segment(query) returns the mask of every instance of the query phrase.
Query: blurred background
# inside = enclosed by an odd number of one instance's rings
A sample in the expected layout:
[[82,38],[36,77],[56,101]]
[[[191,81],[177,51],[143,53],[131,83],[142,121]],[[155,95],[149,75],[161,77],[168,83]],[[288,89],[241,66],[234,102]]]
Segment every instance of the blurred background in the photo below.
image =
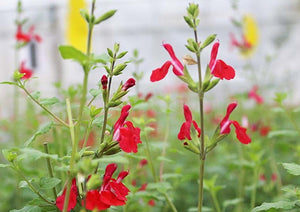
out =
[[[200,0],[194,2],[198,3],[200,7],[200,17],[199,34],[200,40],[204,40],[208,35],[216,33],[221,44],[218,56],[234,67],[237,73],[236,83],[222,82],[217,88],[213,95],[222,98],[230,93],[249,89],[255,84],[269,88],[273,91],[291,91],[292,101],[300,100],[298,89],[300,80],[300,55],[299,51],[300,47],[300,0],[227,0],[223,1],[215,0],[208,1]],[[120,43],[122,51],[129,51],[126,59],[131,59],[134,49],[138,49],[140,57],[145,58],[138,68],[145,73],[142,82],[141,90],[156,92],[166,87],[166,82],[171,89],[177,79],[171,74],[167,76],[167,80],[153,84],[149,79],[152,70],[162,65],[169,57],[167,53],[162,47],[162,40],[172,44],[179,59],[189,52],[184,46],[187,39],[193,36],[192,32],[187,26],[183,18],[189,1],[185,0],[97,0],[96,14],[100,15],[109,10],[118,9],[117,13],[109,20],[96,26],[93,38],[93,51],[99,54],[104,53],[107,47],[112,48],[115,42]],[[23,48],[17,58],[14,50],[16,26],[14,22],[17,16],[17,0],[1,0],[0,5],[0,18],[1,22],[0,35],[0,81],[9,81],[22,60],[25,60],[27,65],[34,70],[34,75],[39,78],[30,82],[35,90],[40,90],[43,96],[55,95],[56,89],[52,84],[58,81],[62,82],[63,88],[75,83],[81,83],[83,73],[79,65],[71,61],[63,61],[57,49],[60,44],[68,44],[67,33],[70,22],[71,1],[63,0],[40,1],[36,0],[24,0],[22,18],[28,18],[27,26],[35,25],[35,32],[42,37],[42,43],[34,44],[35,56],[32,60],[33,54],[29,47]],[[246,14],[250,14],[256,22],[258,30],[258,42],[254,53],[249,57],[245,58],[233,47],[230,38],[230,33],[239,34],[238,28],[234,25],[232,20],[240,20]],[[13,87],[5,85],[0,85],[0,117],[9,115],[12,102]],[[91,72],[89,87],[95,87],[104,72],[104,68],[99,68]],[[203,53],[203,65],[208,63],[211,48],[207,48]],[[126,73],[131,77],[134,70],[134,65],[130,65]],[[90,0],[86,2],[88,9],[91,2]],[[79,31],[77,36],[81,36]]]

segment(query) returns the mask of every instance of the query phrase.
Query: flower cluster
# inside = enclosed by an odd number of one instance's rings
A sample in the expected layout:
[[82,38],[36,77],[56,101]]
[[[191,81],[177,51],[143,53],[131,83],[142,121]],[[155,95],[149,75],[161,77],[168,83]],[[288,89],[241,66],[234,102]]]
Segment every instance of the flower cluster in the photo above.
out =
[[[126,196],[129,194],[129,190],[121,181],[128,175],[129,171],[123,171],[118,174],[117,180],[112,177],[118,166],[115,163],[107,165],[103,179],[101,187],[97,189],[87,191],[85,198],[82,199],[81,204],[84,207],[89,210],[104,210],[113,206],[118,206],[125,205],[127,200]],[[70,197],[67,210],[69,211],[73,209],[77,203],[77,198],[79,198],[78,191],[75,177],[72,181],[71,189],[70,193]],[[66,187],[61,195],[56,198],[56,205],[59,210],[63,210],[66,192]]]
[[132,152],[136,153],[137,151],[137,144],[142,143],[140,139],[140,128],[136,127],[134,127],[132,122],[128,121],[125,121],[128,115],[129,115],[129,111],[131,107],[130,105],[124,105],[121,111],[121,114],[114,126],[113,139],[114,140],[119,142],[120,147],[123,151],[128,153]]

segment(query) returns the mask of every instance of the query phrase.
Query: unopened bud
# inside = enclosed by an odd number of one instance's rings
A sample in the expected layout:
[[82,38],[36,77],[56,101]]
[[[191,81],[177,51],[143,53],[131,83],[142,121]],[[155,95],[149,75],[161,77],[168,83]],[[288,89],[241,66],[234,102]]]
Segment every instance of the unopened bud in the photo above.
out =
[[128,79],[122,87],[122,91],[127,91],[127,90],[135,85],[135,79],[133,78],[129,78],[131,79]]
[[102,89],[106,90],[107,88],[108,80],[106,75],[103,75],[101,79]]

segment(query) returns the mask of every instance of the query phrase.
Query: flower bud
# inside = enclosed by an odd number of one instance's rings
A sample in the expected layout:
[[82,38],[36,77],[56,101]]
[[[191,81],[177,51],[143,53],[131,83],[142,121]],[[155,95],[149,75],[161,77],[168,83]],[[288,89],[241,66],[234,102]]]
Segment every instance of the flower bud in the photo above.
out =
[[127,91],[129,88],[134,86],[135,84],[135,79],[133,78],[129,78],[131,79],[128,79],[122,87],[122,91]]
[[103,75],[101,79],[102,89],[105,90],[107,89],[108,80],[106,75]]

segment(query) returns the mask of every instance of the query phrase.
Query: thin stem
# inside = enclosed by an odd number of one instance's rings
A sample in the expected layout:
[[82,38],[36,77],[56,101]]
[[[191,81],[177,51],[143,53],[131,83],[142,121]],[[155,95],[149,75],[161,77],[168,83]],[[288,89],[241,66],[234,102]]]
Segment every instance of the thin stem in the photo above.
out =
[[[203,189],[204,171],[206,155],[205,151],[204,130],[204,112],[203,105],[204,93],[202,89],[202,80],[201,67],[200,52],[199,52],[197,53],[196,54],[197,61],[198,75],[198,94],[199,102],[200,122],[200,126],[201,130],[200,143],[201,147],[200,148],[200,164],[199,181],[198,208],[198,212],[202,212],[203,200]],[[194,35],[196,43],[198,43],[197,29],[194,29]],[[193,20],[194,22],[195,24],[195,20]]]
[[253,189],[251,195],[251,202],[250,209],[253,209],[255,207],[256,197],[256,190],[258,178],[258,168],[256,168],[254,169],[253,184]]
[[[46,160],[48,171],[49,176],[52,178],[54,177],[51,164],[50,160],[47,156]],[[46,141],[44,144],[44,150],[46,154],[49,154],[48,145],[48,144]],[[57,198],[57,194],[56,189],[54,186],[52,190],[53,192],[53,194],[55,199]]]
[[64,203],[63,212],[67,212],[68,205],[70,196],[71,186],[72,177],[75,161],[77,151],[77,147],[78,145],[75,139],[74,123],[73,122],[72,118],[71,107],[69,99],[66,99],[67,113],[68,114],[69,126],[70,133],[72,145],[72,150],[69,169],[70,173],[67,185],[66,194]]
[[[167,118],[166,123],[167,125],[165,130],[165,134],[163,142],[163,148],[161,156],[164,157],[165,157],[166,153],[166,144],[169,136],[170,126],[170,113],[167,113]],[[163,180],[163,172],[164,166],[164,162],[162,159],[160,166],[160,171],[159,175],[160,177],[160,182],[164,181]],[[167,110],[168,112],[169,110],[169,103],[168,105]]]
[[33,97],[23,85],[19,85],[19,86],[28,96],[29,97],[44,110],[53,118],[58,122],[64,126],[68,127],[68,123],[67,125],[64,121],[54,114],[49,110]]
[[[149,164],[154,181],[157,183],[159,182],[159,180],[155,172],[155,170],[152,159],[150,149],[149,143],[147,137],[147,135],[145,135],[144,138],[144,140],[146,144],[146,152],[148,160],[148,164]],[[171,199],[165,191],[163,194],[167,201],[173,212],[177,212],[177,210]]]
[[211,194],[213,201],[215,207],[217,212],[221,212],[221,210],[219,202],[216,196],[216,192],[214,191],[212,192],[211,193]]
[[[245,172],[245,170],[242,166],[242,170],[239,171],[238,176],[238,198],[241,200],[243,200],[244,190]],[[242,146],[240,145],[236,145],[238,146],[239,160],[239,161],[243,161],[244,159]],[[235,211],[238,212],[242,211],[243,209],[243,201],[240,201],[237,206]]]
[[51,201],[50,201],[41,194],[30,182],[23,174],[22,171],[20,171],[18,167],[14,166],[14,170],[20,175],[20,177],[24,179],[24,180],[28,185],[31,190],[39,196],[42,200],[51,205],[55,205],[55,203]]

